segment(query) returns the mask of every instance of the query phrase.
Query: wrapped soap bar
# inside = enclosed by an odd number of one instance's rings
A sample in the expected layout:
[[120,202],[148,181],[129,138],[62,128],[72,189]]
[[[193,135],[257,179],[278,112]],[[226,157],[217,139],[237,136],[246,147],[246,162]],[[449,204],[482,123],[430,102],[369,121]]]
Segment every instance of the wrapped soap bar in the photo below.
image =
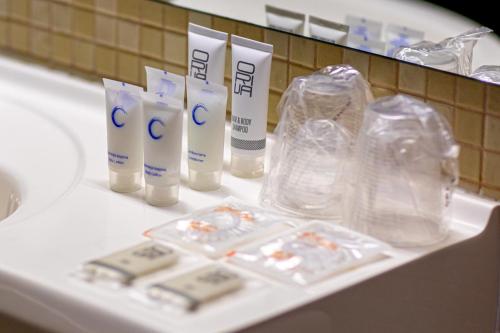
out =
[[325,279],[337,273],[383,257],[382,252],[388,249],[387,245],[370,237],[352,231],[341,226],[319,222],[313,222],[307,226],[279,236],[268,241],[237,250],[229,256],[229,261],[255,272],[270,276],[284,282],[302,285],[308,285]]
[[243,204],[233,199],[228,199],[220,204],[197,210],[192,213],[145,232],[145,235],[155,240],[175,243],[181,246],[201,252],[210,257],[215,258],[220,257],[237,245],[256,238],[261,235],[283,230],[291,223],[291,219],[278,216],[262,209]]
[[133,280],[153,273],[166,268],[172,265],[176,262],[178,257],[172,248],[149,241],[111,254],[104,257],[89,261],[82,265],[75,276],[89,283],[104,284],[117,287],[131,284]]
[[179,275],[162,282],[156,283],[150,286],[146,292],[147,296],[152,300],[163,305],[171,306],[189,311],[193,311],[197,310],[199,306],[214,300],[222,296],[238,290],[243,286],[243,279],[237,274],[223,267],[216,265],[211,265]]

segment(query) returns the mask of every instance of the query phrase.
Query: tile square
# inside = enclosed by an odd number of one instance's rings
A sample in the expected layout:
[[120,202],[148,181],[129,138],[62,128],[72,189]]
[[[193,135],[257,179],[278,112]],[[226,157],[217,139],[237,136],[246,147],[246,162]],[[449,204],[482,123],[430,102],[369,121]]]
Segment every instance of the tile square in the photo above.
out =
[[97,12],[105,13],[110,14],[116,14],[117,6],[117,1],[120,1],[118,0],[95,0],[95,8]]
[[487,112],[495,113],[500,114],[500,86],[491,84],[487,86],[487,107],[486,105]]
[[50,34],[46,31],[34,28],[30,28],[30,52],[34,55],[40,58],[45,59],[49,58],[50,52]]
[[130,52],[139,52],[139,25],[135,23],[127,21],[122,20],[118,20],[117,25],[118,33],[118,37],[117,44],[119,48],[126,50]]
[[95,51],[95,69],[98,74],[105,77],[111,77],[111,78],[116,76],[117,54],[116,49],[110,48],[103,46],[97,45]]
[[163,5],[163,25],[166,29],[183,33],[187,33],[188,19],[188,11],[185,9],[176,7],[169,5]]
[[57,63],[65,65],[71,65],[71,53],[72,39],[68,36],[57,34],[52,34],[52,47],[51,58]]
[[448,122],[450,126],[450,128],[452,128],[454,124],[454,107],[447,104],[434,101],[431,100],[425,101],[443,116]]
[[330,65],[337,65],[342,64],[342,59],[343,49],[338,46],[320,42],[316,42],[316,68],[320,69]]
[[454,74],[446,73],[430,69],[426,69],[427,73],[427,97],[439,101],[445,102],[450,104],[454,104],[455,86],[455,82],[456,78]]
[[396,89],[397,85],[398,66],[398,62],[394,59],[390,59],[379,56],[372,55],[370,58],[371,60],[369,72],[369,80],[371,83],[381,87],[392,89]]
[[70,6],[66,4],[62,4],[53,2],[50,5],[50,23],[53,31],[58,32],[71,33],[72,25],[71,26],[72,18],[72,11]]
[[87,71],[93,71],[94,67],[94,62],[95,48],[94,44],[84,41],[73,39],[73,49],[72,47],[73,54],[73,64],[76,68],[81,69]]
[[49,27],[50,10],[49,9],[49,2],[45,0],[32,0],[31,5],[31,21],[32,25],[46,28]]
[[489,185],[496,187],[500,187],[500,154],[498,153],[486,152],[486,150],[483,154],[483,164],[482,179],[482,183],[487,186]]
[[143,87],[147,88],[147,80],[145,66],[147,66],[159,69],[163,69],[163,64],[161,61],[145,58],[141,58],[140,61],[140,65],[139,69],[140,73],[140,82]]
[[426,71],[424,67],[420,66],[403,63],[399,63],[399,79],[398,86],[401,91],[419,95],[424,96],[426,92],[426,84],[427,86],[426,77]]
[[315,42],[312,41],[304,37],[290,36],[290,55],[289,57],[291,62],[303,65],[309,67],[313,68],[315,64]]
[[288,85],[288,65],[286,61],[281,60],[277,59],[273,59],[272,61],[270,79],[270,88],[276,90],[280,92],[284,91]]
[[140,79],[139,68],[139,56],[123,52],[118,52],[118,58],[117,75],[120,80],[128,82],[135,84],[139,83]]
[[480,187],[479,183],[475,182],[468,181],[464,179],[460,179],[459,182],[458,186],[463,189],[469,192],[476,193],[478,193]]
[[389,89],[375,86],[372,86],[371,90],[373,94],[374,97],[377,98],[388,96],[392,96],[397,94],[398,93],[394,90]]
[[288,59],[289,51],[289,36],[287,33],[279,32],[267,29],[264,29],[264,42],[273,45],[273,56],[279,58]]
[[484,196],[495,200],[500,201],[500,189],[495,189],[487,187],[481,187],[480,192],[480,194]]
[[118,16],[122,18],[124,18],[135,21],[139,21],[140,15],[140,8],[141,0],[118,0],[116,4],[116,11]]
[[189,22],[200,25],[209,28],[213,27],[212,26],[212,16],[207,14],[201,13],[202,12],[189,11],[188,18],[189,16]]
[[10,0],[8,8],[10,13],[10,17],[23,21],[28,21],[30,12],[29,9],[29,1],[27,0]]
[[10,47],[15,50],[21,52],[29,52],[29,30],[27,26],[23,24],[20,24],[15,22],[11,22],[8,31],[9,35]]
[[8,2],[11,0],[0,0],[0,18],[9,16],[8,15]]
[[186,67],[181,66],[171,63],[168,62],[164,64],[164,68],[168,71],[176,74],[184,76],[187,74],[187,70]]
[[454,130],[456,139],[463,142],[480,146],[482,144],[483,124],[483,115],[479,113],[464,110],[460,109],[456,109],[455,116],[455,123]]
[[187,62],[187,37],[188,36],[170,32],[164,32],[164,58],[167,62],[182,66],[186,66]]
[[281,98],[281,94],[279,93],[274,92],[270,92],[268,102],[268,123],[275,125],[279,122],[279,116],[277,108]]
[[162,27],[163,23],[163,4],[153,1],[141,1],[141,22],[147,24],[158,27]]
[[366,80],[368,78],[369,60],[369,55],[365,53],[355,50],[345,49],[343,53],[343,63],[351,65],[353,67],[361,73]]
[[158,59],[162,59],[163,53],[162,55],[163,49],[163,31],[159,29],[147,27],[145,26],[141,26],[140,44],[141,53],[148,56]]
[[242,37],[243,37],[258,41],[263,41],[263,29],[259,27],[252,25],[244,23],[238,23],[237,26],[238,35]]
[[496,117],[488,115],[486,115],[485,124],[485,133],[484,148],[494,150],[500,152],[500,117]]
[[485,84],[476,80],[465,78],[461,77],[457,78],[456,101],[456,105],[465,108],[472,110],[480,111],[484,111]]
[[466,179],[470,181],[479,182],[480,172],[480,165],[481,151],[478,149],[474,149],[468,146],[461,145],[460,150],[459,161],[460,177]]
[[7,38],[8,31],[7,28],[7,22],[4,21],[0,19],[0,47],[2,47],[6,46],[8,41]]
[[289,64],[288,73],[288,83],[287,85],[291,83],[293,79],[294,78],[300,76],[310,75],[313,71],[314,70],[310,69],[295,65],[291,64]]
[[74,5],[75,6],[88,9],[94,9],[96,4],[95,1],[96,0],[72,0]]
[[[229,34],[237,34],[237,25],[235,21],[218,17],[213,17],[213,23],[212,27],[213,29],[225,32]],[[230,38],[228,38],[228,43],[230,43]]]
[[109,46],[115,46],[117,38],[117,22],[116,18],[107,15],[97,14],[95,16],[95,38],[96,42]]
[[73,11],[73,34],[78,37],[84,38],[89,40],[94,38],[95,24],[95,17],[94,12],[89,11],[84,9],[74,8]]

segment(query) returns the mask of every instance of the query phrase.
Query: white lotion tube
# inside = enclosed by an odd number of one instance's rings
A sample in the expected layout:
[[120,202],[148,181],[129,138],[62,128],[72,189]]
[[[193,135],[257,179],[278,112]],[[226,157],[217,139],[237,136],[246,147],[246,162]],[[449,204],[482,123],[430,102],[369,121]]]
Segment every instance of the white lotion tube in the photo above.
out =
[[106,101],[106,112],[108,155],[109,179],[110,188],[114,191],[119,192],[132,192],[141,188],[143,154],[142,139],[142,102],[141,98],[142,88],[122,82],[115,81],[107,79],[103,79],[105,89]]
[[146,200],[149,204],[159,206],[167,206],[178,202],[178,197],[180,178],[180,170],[182,135],[183,103],[177,99],[166,97],[161,97],[155,94],[147,92],[143,94],[144,116],[144,171],[146,186]]
[[234,35],[231,35],[232,49],[232,109],[231,156],[231,173],[236,176],[250,178],[262,176],[264,172],[264,159],[266,140],[270,72],[273,49],[272,45],[259,42]]
[[188,56],[189,76],[201,80],[223,85],[224,81],[225,60],[227,40],[227,33],[207,28],[189,22],[188,31]]
[[227,105],[227,88],[226,86],[186,77],[188,110],[188,155],[189,177],[189,186],[194,189],[202,191],[215,190],[220,187],[223,164],[226,107]]
[[300,13],[295,12],[283,9],[268,5],[265,6],[267,24],[269,27],[284,31],[291,33],[300,34],[304,34],[304,29],[305,15]]
[[348,32],[349,32],[349,26],[331,21],[329,21],[313,16],[309,16],[309,28],[310,36],[316,39],[321,40],[332,43],[341,44],[345,44]]
[[185,80],[183,76],[168,72],[164,70],[154,68],[145,66],[147,77],[147,91],[150,93],[156,94],[160,96],[165,96],[170,97],[184,101],[185,89]]

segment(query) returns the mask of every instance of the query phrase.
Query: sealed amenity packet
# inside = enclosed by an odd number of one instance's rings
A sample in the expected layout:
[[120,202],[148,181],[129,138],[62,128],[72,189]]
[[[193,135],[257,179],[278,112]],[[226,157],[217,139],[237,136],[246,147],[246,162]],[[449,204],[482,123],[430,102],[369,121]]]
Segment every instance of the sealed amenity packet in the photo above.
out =
[[314,222],[298,229],[280,235],[275,238],[239,249],[229,255],[229,261],[252,271],[267,275],[286,283],[297,284],[305,286],[325,279],[335,274],[381,258],[389,246],[375,239],[350,230],[337,225],[320,222]]
[[131,284],[134,280],[156,272],[172,265],[177,261],[178,257],[177,253],[171,248],[167,246],[148,241],[113,253],[84,263],[73,275],[77,278],[86,282],[105,286],[113,288],[123,287]]
[[189,312],[196,311],[201,305],[210,303],[223,296],[236,292],[244,286],[244,279],[237,273],[232,270],[217,264],[212,264],[203,267],[188,271],[150,285],[142,292],[147,300],[167,309],[176,309]]
[[244,204],[232,198],[227,198],[219,204],[194,211],[190,214],[171,221],[161,226],[146,231],[144,235],[158,241],[174,243],[186,248],[201,252],[212,258],[221,257],[236,246],[254,239],[262,235],[269,235],[275,232],[282,231],[295,224],[293,219],[281,216],[263,209]]
[[148,93],[155,94],[162,97],[169,97],[180,100],[183,104],[185,93],[185,81],[184,77],[167,71],[151,67],[145,66],[147,77],[147,89]]

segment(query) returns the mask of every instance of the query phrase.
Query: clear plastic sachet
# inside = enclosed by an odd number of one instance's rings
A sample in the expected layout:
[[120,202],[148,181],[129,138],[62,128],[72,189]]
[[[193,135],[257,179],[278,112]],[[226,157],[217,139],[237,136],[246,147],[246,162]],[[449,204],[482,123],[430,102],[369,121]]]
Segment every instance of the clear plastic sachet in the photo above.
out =
[[229,261],[243,267],[272,277],[284,282],[305,285],[317,282],[340,272],[383,257],[383,252],[389,249],[388,245],[370,237],[352,231],[341,226],[319,222],[314,222],[306,226],[262,243],[237,250],[229,257]]
[[176,243],[181,246],[201,252],[212,258],[220,257],[237,245],[254,239],[263,234],[268,235],[273,232],[280,231],[294,224],[292,220],[278,216],[259,208],[246,205],[232,199],[227,199],[220,204],[197,210],[192,213],[145,232],[145,235],[159,241]]
[[480,38],[493,31],[485,27],[478,27],[463,33],[457,36],[445,39],[437,44],[429,41],[425,41],[408,46],[396,49],[392,57],[402,60],[447,71],[463,75],[469,76],[471,72],[473,49]]
[[359,72],[349,65],[327,66],[311,75],[295,78],[284,94],[278,106],[280,120],[275,131],[276,140],[271,157],[269,172],[265,179],[260,198],[264,204],[302,216],[320,218],[333,218],[341,216],[341,204],[345,181],[345,172],[349,167],[352,147],[360,128],[365,107],[373,99],[368,84]]

